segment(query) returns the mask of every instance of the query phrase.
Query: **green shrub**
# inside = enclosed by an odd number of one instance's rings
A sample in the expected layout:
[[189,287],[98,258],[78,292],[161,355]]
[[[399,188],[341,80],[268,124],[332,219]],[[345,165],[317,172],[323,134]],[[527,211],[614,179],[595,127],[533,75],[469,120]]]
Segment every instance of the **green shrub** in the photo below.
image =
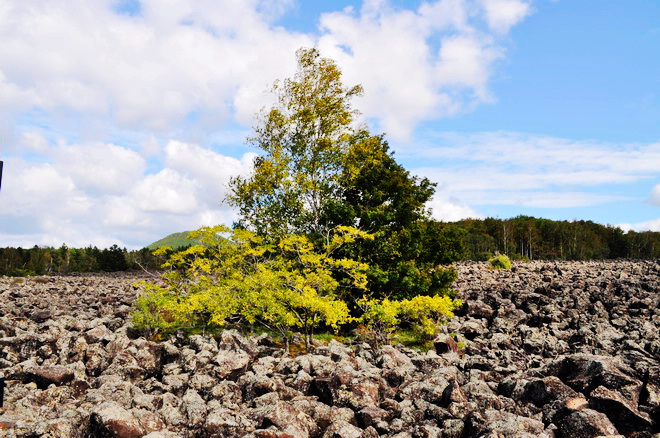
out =
[[499,254],[487,260],[492,268],[495,269],[509,269],[513,266],[508,256],[503,254]]

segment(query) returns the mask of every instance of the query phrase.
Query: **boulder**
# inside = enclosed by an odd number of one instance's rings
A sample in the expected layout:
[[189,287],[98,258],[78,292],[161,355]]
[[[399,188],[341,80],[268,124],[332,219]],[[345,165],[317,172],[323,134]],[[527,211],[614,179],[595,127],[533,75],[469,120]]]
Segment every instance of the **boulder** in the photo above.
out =
[[143,427],[135,416],[116,402],[106,402],[93,409],[90,419],[90,426],[95,436],[104,437],[131,438],[140,438],[146,434]]
[[43,366],[39,367],[32,367],[27,370],[25,378],[26,382],[35,382],[40,389],[45,389],[52,384],[60,386],[73,381],[75,376],[72,369],[62,366]]

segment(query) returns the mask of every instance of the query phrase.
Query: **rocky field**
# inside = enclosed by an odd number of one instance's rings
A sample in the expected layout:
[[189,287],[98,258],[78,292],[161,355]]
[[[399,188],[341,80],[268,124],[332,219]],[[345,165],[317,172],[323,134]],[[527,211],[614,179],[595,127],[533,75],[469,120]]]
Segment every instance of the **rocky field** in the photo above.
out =
[[[128,276],[41,277],[24,279],[0,277],[0,377],[5,377],[4,408],[0,410],[0,436],[19,437],[379,437],[530,437],[659,436],[660,428],[660,267],[659,261],[619,262],[531,262],[515,264],[512,271],[489,271],[484,263],[460,263],[457,289],[465,302],[455,319],[445,326],[432,351],[424,352],[388,346],[376,350],[366,344],[347,346],[334,341],[316,347],[313,353],[286,358],[267,336],[248,338],[234,331],[226,331],[217,339],[195,335],[187,341],[150,342],[134,335],[126,318],[138,290],[130,285],[137,278]],[[457,349],[456,340],[466,345]]]

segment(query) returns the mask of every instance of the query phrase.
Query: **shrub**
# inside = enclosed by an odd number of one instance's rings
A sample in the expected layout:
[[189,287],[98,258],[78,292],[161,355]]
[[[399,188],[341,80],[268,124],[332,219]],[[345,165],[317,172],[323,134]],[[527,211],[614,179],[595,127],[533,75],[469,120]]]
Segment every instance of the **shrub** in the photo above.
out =
[[386,299],[381,300],[373,299],[363,299],[358,302],[363,312],[360,321],[365,329],[362,334],[367,341],[377,346],[390,343],[394,338],[398,328],[409,327],[411,336],[422,342],[431,339],[436,333],[438,326],[453,317],[453,311],[462,305],[462,300],[453,300],[449,297],[440,295],[430,296],[419,295],[410,299],[405,299],[397,301]]
[[513,266],[508,256],[503,254],[499,254],[487,260],[492,268],[495,269],[509,269]]
[[[293,330],[303,331],[307,347],[315,330],[319,326],[335,329],[351,320],[348,307],[339,297],[339,289],[346,288],[362,290],[366,288],[366,265],[349,259],[335,258],[331,255],[335,249],[358,238],[373,237],[352,227],[338,227],[328,236],[323,248],[317,249],[307,237],[300,235],[288,235],[274,241],[269,241],[248,231],[219,226],[210,228],[206,227],[190,234],[202,244],[171,254],[163,266],[171,271],[164,274],[165,286],[146,282],[146,295],[138,298],[132,317],[135,328],[158,334],[172,333],[177,330],[205,330],[237,323],[248,325],[260,325],[280,335],[287,346]],[[342,280],[335,279],[333,273],[342,273]]]

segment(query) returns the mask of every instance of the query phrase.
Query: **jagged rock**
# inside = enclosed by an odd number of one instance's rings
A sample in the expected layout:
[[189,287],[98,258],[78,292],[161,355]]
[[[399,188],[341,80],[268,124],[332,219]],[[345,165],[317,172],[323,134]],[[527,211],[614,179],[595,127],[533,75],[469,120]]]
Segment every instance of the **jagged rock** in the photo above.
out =
[[201,396],[193,389],[188,389],[182,398],[182,407],[186,414],[188,420],[188,424],[194,427],[197,427],[204,423],[207,411],[207,408],[205,403]]
[[617,390],[623,394],[633,406],[637,405],[642,386],[642,382],[634,377],[635,372],[618,358],[606,356],[583,354],[574,354],[551,362],[545,369],[545,373],[559,377],[562,381],[575,390],[584,394],[588,394],[598,386],[603,386],[609,389]]
[[351,424],[356,424],[356,415],[352,409],[334,406],[329,406],[316,400],[314,397],[300,397],[290,401],[292,405],[301,411],[313,418],[320,430],[324,430],[333,422],[339,420],[345,421]]
[[251,358],[249,354],[241,350],[220,350],[213,360],[213,362],[218,365],[214,369],[216,375],[222,379],[227,378],[236,377],[241,370],[245,371],[250,363]]
[[205,437],[214,438],[219,438],[240,437],[255,430],[255,422],[250,419],[246,416],[225,408],[218,408],[209,412],[202,429]]
[[380,421],[388,417],[389,415],[387,411],[378,407],[372,406],[368,406],[358,411],[356,415],[358,420],[359,427],[366,428],[376,424]]
[[539,407],[551,402],[558,400],[562,401],[569,398],[578,397],[578,393],[566,385],[557,377],[553,376],[549,376],[542,379],[536,379],[529,382],[524,386],[524,391],[521,398],[530,401]]
[[[75,277],[45,277],[20,283],[0,276],[0,375],[6,379],[4,412],[0,412],[0,436],[112,436],[110,420],[124,421],[125,432],[153,437],[236,436],[284,438],[301,436],[346,435],[402,437],[542,436],[554,432],[557,438],[617,433],[644,438],[660,431],[660,375],[657,358],[660,353],[660,265],[656,261],[570,262],[533,262],[516,263],[512,271],[489,271],[483,263],[458,263],[459,278],[455,287],[465,304],[442,330],[434,351],[421,352],[390,345],[379,349],[365,344],[350,346],[334,341],[327,344],[315,341],[311,352],[293,357],[282,354],[267,335],[253,338],[234,331],[220,332],[216,337],[195,335],[186,340],[178,335],[164,342],[147,341],[128,323],[129,307],[139,289],[131,286],[136,276],[90,275]],[[37,382],[35,369],[52,370],[66,368],[63,379]],[[458,349],[457,338],[466,345]]]
[[145,431],[143,427],[135,416],[115,402],[107,402],[102,404],[93,410],[90,419],[91,427],[95,434],[100,437],[135,438],[139,438],[145,435]]
[[618,435],[620,434],[605,414],[588,408],[583,409],[566,412],[565,415],[560,415],[555,417],[554,421],[563,437],[575,438]]
[[637,431],[650,430],[652,426],[651,419],[644,414],[639,412],[629,401],[616,392],[602,386],[600,386],[589,393],[589,406],[593,409],[606,414],[610,420],[619,431],[625,434]]
[[440,336],[434,340],[434,347],[437,354],[443,354],[452,352],[453,353],[459,353],[458,343],[450,336]]
[[74,371],[63,366],[43,366],[41,367],[37,367],[29,368],[26,373],[26,381],[34,381],[39,389],[46,389],[51,384],[59,386],[71,382],[74,378]]
[[543,422],[531,418],[520,416],[504,411],[489,409],[484,412],[485,427],[494,432],[508,436],[523,438],[544,437],[549,438],[553,436],[546,432]]
[[330,425],[325,431],[322,436],[324,438],[361,438],[363,435],[363,431],[360,429],[343,420],[337,420]]
[[256,422],[259,428],[264,428],[273,425],[277,427],[284,432],[300,438],[315,436],[319,433],[319,429],[316,423],[311,417],[295,407],[292,403],[281,401],[276,402],[253,410],[248,414],[249,418]]

